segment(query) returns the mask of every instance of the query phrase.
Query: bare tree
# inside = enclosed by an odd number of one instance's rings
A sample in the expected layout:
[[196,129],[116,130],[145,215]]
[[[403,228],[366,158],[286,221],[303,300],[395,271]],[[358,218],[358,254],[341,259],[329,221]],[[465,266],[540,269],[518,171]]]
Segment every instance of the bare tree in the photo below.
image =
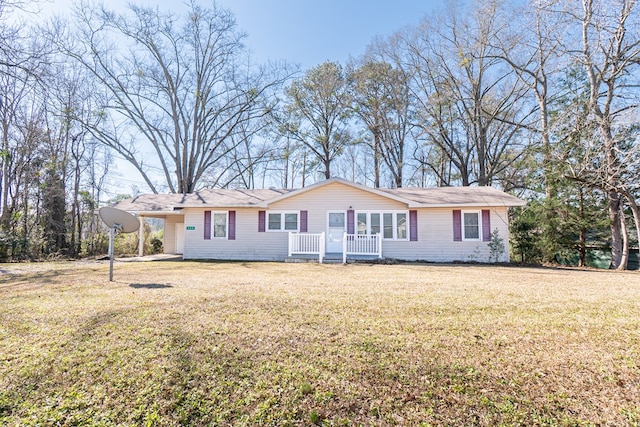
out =
[[597,131],[590,143],[593,148],[586,150],[581,170],[575,174],[576,178],[603,189],[607,195],[612,244],[611,252],[612,256],[611,268],[626,269],[628,258],[628,233],[624,224],[623,199],[627,200],[631,207],[638,232],[640,234],[640,217],[635,196],[637,189],[637,136],[632,136],[627,132],[635,125],[628,120],[638,111],[638,97],[633,88],[637,88],[640,62],[640,38],[639,33],[640,13],[633,0],[600,1],[596,0],[582,0],[582,7],[580,11],[567,7],[564,13],[568,18],[569,25],[577,24],[580,43],[573,58],[585,69],[588,85],[588,111]]
[[270,91],[282,83],[286,77],[279,77],[265,68],[254,70],[244,56],[243,34],[237,30],[235,21],[231,13],[214,5],[209,9],[204,9],[192,2],[186,15],[182,17],[130,4],[127,15],[119,15],[96,5],[81,3],[76,9],[77,33],[59,39],[76,41],[60,46],[67,54],[92,73],[102,88],[100,96],[99,124],[84,123],[93,137],[112,148],[137,169],[151,190],[157,192],[154,173],[160,172],[161,181],[171,192],[188,193],[197,189],[203,177],[215,167],[228,160],[227,156],[261,127],[253,125],[268,113]]
[[368,143],[373,153],[374,179],[374,187],[380,187],[380,164],[385,163],[391,175],[394,186],[399,188],[403,186],[403,174],[405,151],[405,143],[409,133],[409,78],[404,71],[383,60],[376,59],[372,53],[364,57],[364,62],[358,66],[352,66],[348,74],[349,84],[351,90],[354,113],[365,126],[369,134]]
[[[566,69],[569,62],[566,58],[563,40],[565,31],[558,16],[552,12],[558,5],[561,0],[533,0],[515,10],[511,16],[511,24],[508,29],[508,37],[495,38],[497,58],[509,64],[517,77],[534,97],[537,107],[537,119],[527,125],[527,129],[535,139],[531,151],[534,160],[541,162],[543,171],[541,184],[545,191],[544,220],[541,225],[544,250],[542,255],[547,261],[551,261],[557,252],[556,245],[560,218],[556,209],[556,204],[558,182],[563,178],[563,172],[559,165],[557,148],[552,141],[552,106],[561,95],[558,85],[562,69]],[[564,138],[555,138],[556,143],[562,146]],[[536,173],[529,173],[529,178],[540,175]]]
[[[15,69],[10,72],[0,72],[0,137],[2,145],[0,149],[1,183],[0,223],[5,230],[13,230],[12,219],[17,208],[18,198],[19,193],[29,191],[21,186],[25,179],[25,175],[33,163],[31,160],[38,157],[37,141],[27,135],[34,135],[32,131],[42,119],[42,111],[40,107],[33,105],[33,96],[34,82],[27,73],[19,74],[20,78],[16,78]],[[6,65],[2,70],[6,70]]]
[[380,187],[381,164],[383,143],[383,139],[387,136],[386,125],[386,115],[389,109],[390,101],[382,80],[382,74],[387,71],[388,64],[380,63],[366,62],[359,66],[352,66],[348,73],[349,87],[352,93],[354,114],[364,125],[369,134],[365,140],[372,151],[373,169],[373,185],[375,189]]
[[85,123],[92,119],[92,94],[95,90],[92,80],[85,69],[73,67],[61,60],[53,63],[48,69],[44,79],[47,83],[42,91],[47,111],[46,119],[49,132],[48,144],[51,148],[49,157],[56,160],[62,184],[66,191],[66,200],[69,207],[66,220],[69,247],[65,249],[70,257],[77,257],[81,251],[81,246],[86,216],[93,216],[93,211],[85,211],[92,206],[85,206],[87,199],[87,187],[94,184],[85,182],[85,177],[94,163],[98,161],[96,157],[87,131],[76,118],[81,117]]
[[[521,134],[533,111],[527,100],[527,88],[496,54],[494,46],[508,25],[498,2],[488,0],[473,4],[469,9],[462,9],[456,4],[452,4],[443,19],[437,20],[427,18],[408,42],[409,54],[414,72],[413,88],[416,112],[415,124],[426,143],[439,146],[439,154],[435,159],[438,163],[429,165],[432,171],[437,174],[448,169],[440,164],[443,155],[457,168],[457,180],[463,185],[477,184],[490,185],[509,169],[522,152]],[[441,179],[446,185],[451,183]]]
[[8,225],[10,214],[9,209],[12,181],[15,176],[15,172],[21,165],[16,164],[16,127],[23,106],[23,101],[33,95],[32,90],[39,78],[41,64],[47,60],[47,51],[29,33],[29,29],[19,16],[17,12],[27,12],[33,2],[17,0],[0,0],[0,227]]
[[293,82],[287,90],[287,113],[286,132],[291,138],[298,141],[309,149],[324,167],[323,175],[327,180],[331,177],[331,164],[342,152],[344,148],[351,140],[348,123],[350,102],[346,84],[346,80],[341,66],[331,62],[326,62],[306,72],[303,78]]

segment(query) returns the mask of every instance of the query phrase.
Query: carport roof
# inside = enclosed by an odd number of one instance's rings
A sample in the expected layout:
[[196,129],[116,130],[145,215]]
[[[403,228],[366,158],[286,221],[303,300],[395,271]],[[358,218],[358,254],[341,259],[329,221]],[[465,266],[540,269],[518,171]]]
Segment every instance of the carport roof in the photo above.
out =
[[130,212],[160,214],[174,214],[187,207],[204,207],[211,208],[234,207],[247,207],[256,206],[275,197],[295,190],[277,189],[256,189],[252,190],[242,189],[204,189],[188,194],[143,194],[118,202],[114,207]]

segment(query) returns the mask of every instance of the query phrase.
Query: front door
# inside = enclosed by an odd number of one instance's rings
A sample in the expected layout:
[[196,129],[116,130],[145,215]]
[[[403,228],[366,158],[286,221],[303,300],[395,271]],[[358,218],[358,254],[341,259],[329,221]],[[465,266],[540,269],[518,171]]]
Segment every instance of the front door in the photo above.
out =
[[343,241],[346,223],[346,212],[328,212],[328,218],[326,244],[326,253],[342,253],[343,249]]

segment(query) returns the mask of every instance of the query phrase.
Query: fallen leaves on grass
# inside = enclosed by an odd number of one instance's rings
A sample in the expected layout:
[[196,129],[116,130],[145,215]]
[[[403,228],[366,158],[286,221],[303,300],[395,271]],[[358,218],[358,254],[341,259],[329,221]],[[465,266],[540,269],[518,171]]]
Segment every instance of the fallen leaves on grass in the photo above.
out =
[[108,282],[105,264],[46,269],[4,277],[0,284],[0,422],[9,425],[461,425],[635,425],[640,422],[640,282],[636,273],[473,266],[407,265],[388,266],[233,263],[162,262],[117,264],[116,282]]

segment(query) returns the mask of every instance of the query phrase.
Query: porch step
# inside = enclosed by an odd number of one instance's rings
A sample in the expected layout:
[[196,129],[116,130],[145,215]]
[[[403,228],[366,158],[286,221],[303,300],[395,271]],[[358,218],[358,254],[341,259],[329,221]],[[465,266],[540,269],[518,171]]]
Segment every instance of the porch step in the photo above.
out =
[[[293,255],[295,256],[288,257],[283,261],[290,263],[318,263],[318,255]],[[347,263],[362,262],[378,262],[382,261],[376,256],[364,255],[349,255],[346,261]],[[323,259],[323,263],[328,264],[343,264],[343,259],[342,254],[327,254]]]
[[[287,257],[284,261],[288,263],[319,263],[318,257],[309,258],[297,257]],[[342,263],[342,258],[339,259],[335,258],[324,258],[322,263],[329,264],[335,264]]]
[[289,263],[318,263],[318,257],[312,258],[292,257],[286,257],[284,261],[284,262]]

